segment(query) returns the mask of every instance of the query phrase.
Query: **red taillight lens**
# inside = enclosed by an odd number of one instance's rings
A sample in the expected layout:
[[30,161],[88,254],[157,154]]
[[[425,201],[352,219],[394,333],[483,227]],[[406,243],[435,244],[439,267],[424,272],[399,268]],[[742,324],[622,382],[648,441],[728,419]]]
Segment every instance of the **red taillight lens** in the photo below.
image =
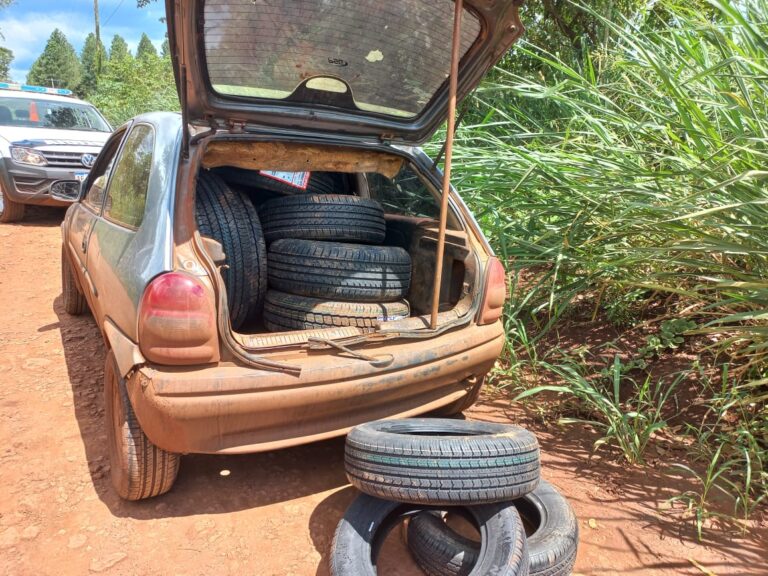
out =
[[504,305],[507,295],[506,271],[498,258],[493,257],[488,260],[486,281],[482,304],[478,318],[478,324],[483,325],[490,324],[496,321],[502,316]]
[[146,359],[154,363],[174,365],[207,363],[217,361],[219,356],[216,323],[216,313],[212,295],[200,281],[186,273],[172,272],[159,276],[152,281],[145,291],[140,306],[138,332],[140,348]]

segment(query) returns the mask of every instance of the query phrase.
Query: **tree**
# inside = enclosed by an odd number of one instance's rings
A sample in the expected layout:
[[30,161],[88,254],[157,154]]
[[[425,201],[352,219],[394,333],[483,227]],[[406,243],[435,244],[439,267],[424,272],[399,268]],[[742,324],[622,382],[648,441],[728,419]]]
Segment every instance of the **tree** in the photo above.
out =
[[74,49],[65,36],[59,29],[55,29],[51,35],[42,54],[32,65],[26,83],[61,88],[76,89],[81,82],[81,71],[80,62]]
[[143,33],[138,46],[136,55],[137,59],[145,59],[151,57],[157,58],[158,54],[156,49],[154,45],[146,33]]
[[111,65],[126,59],[133,59],[127,43],[120,35],[114,35],[110,48],[109,55],[109,64]]
[[6,82],[10,81],[10,66],[14,58],[13,52],[9,49],[4,47],[0,47],[0,81]]
[[164,58],[170,58],[171,56],[171,52],[169,42],[168,35],[166,32],[166,35],[161,47],[161,57]]
[[82,50],[80,58],[82,73],[81,82],[77,91],[80,96],[84,98],[90,97],[96,90],[99,77],[101,74],[99,67],[100,62],[106,52],[105,48],[97,39],[94,33],[90,33],[87,37]]

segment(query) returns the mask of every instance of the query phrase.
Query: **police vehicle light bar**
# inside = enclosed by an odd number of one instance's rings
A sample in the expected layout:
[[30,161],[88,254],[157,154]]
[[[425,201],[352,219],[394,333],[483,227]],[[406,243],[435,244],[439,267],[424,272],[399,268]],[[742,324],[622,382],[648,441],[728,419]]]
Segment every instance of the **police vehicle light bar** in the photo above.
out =
[[0,89],[11,90],[43,94],[47,94],[63,96],[73,96],[73,91],[66,89],[48,88],[40,86],[17,84],[0,82]]

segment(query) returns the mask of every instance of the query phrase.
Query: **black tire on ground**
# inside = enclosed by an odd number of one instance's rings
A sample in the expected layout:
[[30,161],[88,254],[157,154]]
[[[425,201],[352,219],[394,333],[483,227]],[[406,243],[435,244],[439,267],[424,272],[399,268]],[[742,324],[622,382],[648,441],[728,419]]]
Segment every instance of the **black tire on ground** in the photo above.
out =
[[168,452],[152,444],[142,430],[136,417],[129,399],[124,379],[119,376],[113,352],[110,350],[107,354],[104,372],[105,412],[112,483],[120,497],[127,500],[140,500],[160,495],[170,490],[177,476],[179,464],[179,455]]
[[379,244],[385,240],[386,226],[383,209],[377,201],[346,195],[331,194],[333,195],[299,195],[273,199],[264,203],[260,208],[259,213],[263,224],[265,237],[268,242],[286,238],[313,240],[343,241]]
[[[331,576],[375,576],[378,553],[387,533],[406,515],[419,507],[380,499],[361,494],[349,507],[336,530],[331,555]],[[528,555],[523,526],[515,507],[510,503],[473,506],[465,509],[465,513],[477,527],[485,544],[471,576],[528,576]]]
[[62,297],[64,309],[68,314],[76,316],[84,313],[87,309],[87,302],[84,295],[79,290],[70,261],[66,253],[66,247],[62,246],[61,264],[62,282]]
[[289,294],[273,290],[267,292],[264,311],[264,320],[266,328],[273,332],[278,332],[322,328],[352,326],[367,330],[374,329],[382,322],[407,318],[410,312],[407,302],[379,303],[355,303],[328,301]]
[[524,429],[508,425],[474,421],[421,418],[370,422],[356,427],[346,436],[345,467],[350,482],[361,491],[370,495],[395,501],[429,505],[467,505],[511,501],[532,492],[538,484],[540,475],[540,459],[538,443],[534,435]]
[[[537,489],[514,503],[526,525],[530,527],[530,533],[527,537],[531,576],[569,576],[572,572],[575,562],[578,544],[578,523],[570,505],[555,487],[542,480]],[[459,535],[445,523],[441,514],[437,512],[422,512],[410,519],[407,531],[408,547],[415,561],[429,576],[467,576],[476,564],[480,550],[479,543]]]
[[25,205],[8,198],[0,185],[0,223],[11,223],[19,221],[23,219],[25,211]]
[[408,292],[411,276],[411,258],[407,251],[398,247],[365,245],[290,239],[283,239],[271,244],[269,254],[269,279],[270,287],[289,293],[329,300],[360,302],[389,302],[403,299]]
[[301,194],[339,194],[345,192],[346,184],[344,174],[331,172],[312,172],[310,176],[305,189],[291,185],[261,173],[257,170],[251,170],[233,167],[223,167],[216,171],[229,183],[249,188],[253,188],[275,192],[286,195]]
[[199,231],[201,235],[210,237],[221,243],[227,258],[222,274],[226,290],[232,328],[236,330],[245,324],[254,321],[260,316],[267,287],[267,265],[266,246],[257,212],[247,197],[230,189],[222,179],[211,172],[201,171],[198,177],[196,197],[196,217]]

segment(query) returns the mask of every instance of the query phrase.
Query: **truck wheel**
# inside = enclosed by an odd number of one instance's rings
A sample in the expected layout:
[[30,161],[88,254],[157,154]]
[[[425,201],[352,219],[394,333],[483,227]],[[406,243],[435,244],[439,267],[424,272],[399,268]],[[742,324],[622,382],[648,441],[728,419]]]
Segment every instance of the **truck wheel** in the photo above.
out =
[[110,350],[107,354],[104,372],[105,392],[105,412],[109,450],[109,455],[112,483],[120,497],[127,500],[140,500],[160,495],[170,490],[177,476],[179,464],[179,455],[168,452],[152,444],[142,430],[134,412],[127,393],[125,380],[118,375],[117,367],[113,352]]
[[343,241],[379,244],[384,241],[386,230],[383,207],[376,201],[347,195],[330,194],[328,195],[299,195],[272,199],[262,205],[259,212],[264,228],[265,237],[268,242],[288,238],[311,240]]
[[357,302],[379,302],[396,301],[404,298],[408,292],[411,278],[411,258],[407,251],[399,247],[385,246],[375,246],[291,239],[285,239],[272,243],[269,253],[269,286],[284,292],[322,299]]
[[221,273],[225,284],[232,328],[236,330],[245,324],[254,321],[260,316],[267,287],[267,262],[266,247],[258,215],[250,200],[243,194],[233,191],[219,176],[207,171],[201,171],[198,176],[196,196],[196,217],[200,234],[214,239],[221,244],[226,255],[226,266]]
[[[527,537],[531,576],[567,576],[571,574],[575,563],[578,544],[578,524],[572,509],[566,499],[549,483],[542,480],[536,490],[513,503],[531,532]],[[436,512],[422,512],[410,519],[407,530],[407,541],[410,552],[417,564],[428,574],[436,576],[464,576],[470,573],[477,562],[480,551],[480,544],[456,533],[444,521],[441,514]]]
[[87,302],[84,296],[79,290],[72,268],[71,264],[66,254],[66,248],[62,246],[61,264],[62,280],[62,296],[64,309],[68,314],[76,316],[84,313],[87,309]]
[[0,185],[0,223],[10,223],[22,220],[25,212],[25,205],[14,201],[8,198]]
[[273,290],[267,292],[264,313],[264,322],[268,330],[275,332],[351,326],[369,330],[375,328],[382,322],[401,319],[409,317],[410,311],[408,304],[404,301],[378,304],[354,303],[327,301],[288,294]]
[[421,418],[398,420],[382,420],[357,426],[346,436],[345,469],[352,485],[369,495],[401,502],[429,505],[466,505],[510,501],[523,496],[534,490],[539,483],[540,461],[538,442],[533,434],[524,429],[509,425],[475,421]]
[[[351,505],[340,522],[335,534],[331,555],[331,576],[375,576],[377,572],[376,565],[379,552],[388,532],[405,516],[414,511],[418,506],[383,500],[362,494]],[[512,503],[476,505],[462,509],[461,513],[477,527],[483,542],[482,549],[470,574],[474,576],[528,576],[528,555],[524,529],[518,513]]]

